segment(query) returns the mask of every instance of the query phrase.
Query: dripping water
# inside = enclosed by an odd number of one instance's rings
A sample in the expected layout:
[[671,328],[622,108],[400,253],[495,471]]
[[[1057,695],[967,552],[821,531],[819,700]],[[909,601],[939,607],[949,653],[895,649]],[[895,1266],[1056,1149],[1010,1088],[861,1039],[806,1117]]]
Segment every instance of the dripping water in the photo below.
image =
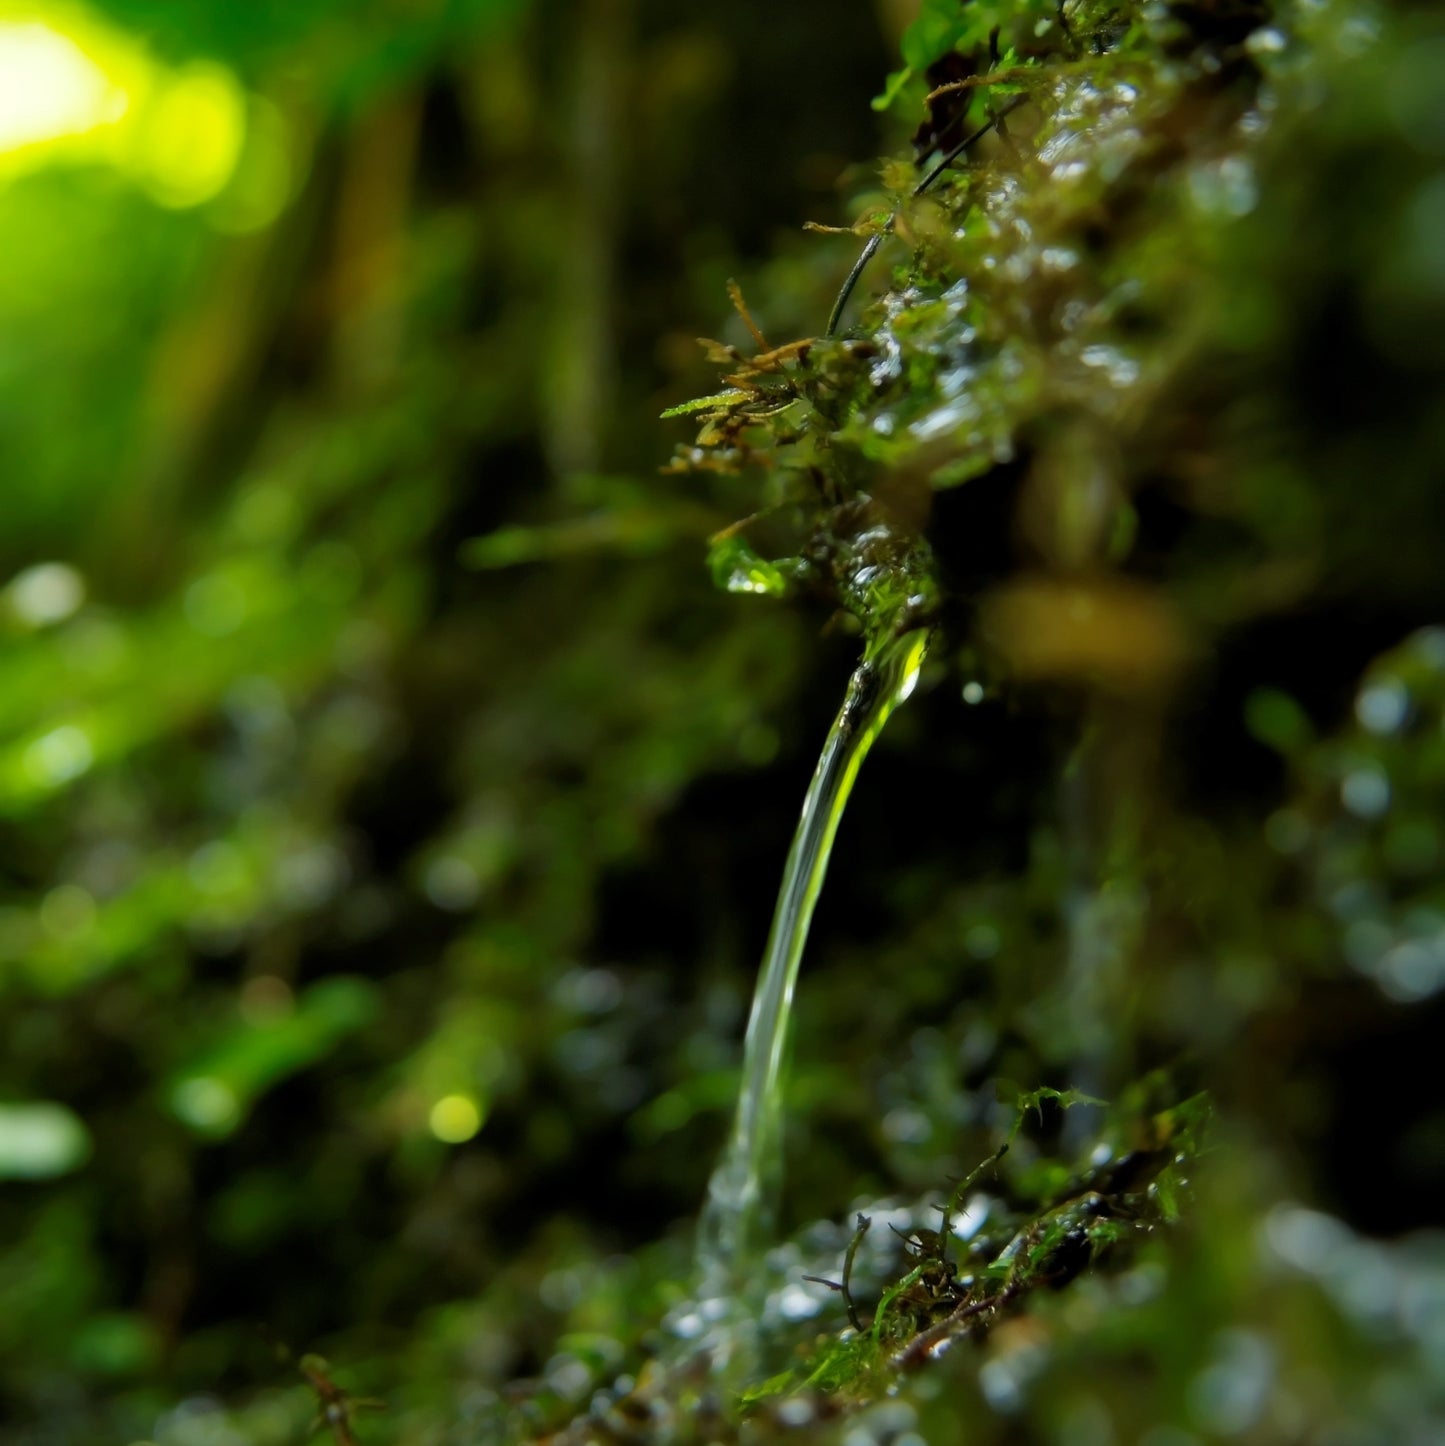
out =
[[756,1314],[756,1290],[749,1291],[760,1246],[772,1222],[782,1177],[782,1071],[796,979],[813,912],[822,887],[835,834],[861,763],[895,708],[912,693],[927,644],[925,629],[905,633],[865,659],[851,675],[845,699],[823,746],[789,852],[747,1028],[740,1093],[731,1134],[711,1178],[700,1224],[697,1261],[701,1297],[718,1328],[712,1345],[719,1364],[747,1352],[746,1325]]

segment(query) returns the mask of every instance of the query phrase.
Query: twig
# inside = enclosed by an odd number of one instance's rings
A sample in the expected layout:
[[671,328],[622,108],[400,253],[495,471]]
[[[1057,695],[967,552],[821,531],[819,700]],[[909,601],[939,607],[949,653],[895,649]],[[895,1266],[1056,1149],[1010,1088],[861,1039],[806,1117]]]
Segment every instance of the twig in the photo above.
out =
[[770,350],[769,345],[746,305],[739,283],[735,280],[730,279],[727,284],[729,295],[735,308],[753,339],[759,351],[765,353]]
[[977,1166],[954,1187],[944,1212],[940,1259],[946,1262],[948,1257],[948,1246],[952,1231],[952,1219],[962,1201],[963,1193],[987,1170],[996,1166],[1007,1153],[1010,1147],[1009,1142],[1005,1142],[996,1151]]
[[[884,236],[892,232],[898,213],[896,208],[889,216],[882,230],[869,239],[844,282],[832,309],[824,334],[826,339],[834,336],[846,305],[863,272],[881,245]],[[914,188],[911,194],[915,198],[925,193],[960,155],[1003,121],[1010,113],[1024,103],[1026,97],[1017,96],[1000,111],[947,152]]]
[[1000,84],[1016,83],[1031,77],[1040,78],[1043,72],[1036,66],[1016,66],[982,75],[976,75],[943,84],[931,91],[924,99],[929,103],[947,94]]
[[925,176],[915,187],[912,194],[915,198],[924,194],[960,155],[984,136],[1002,120],[1026,102],[1027,96],[1016,96],[1000,111],[972,133],[954,146]]
[[893,1356],[891,1364],[898,1370],[912,1369],[924,1364],[936,1347],[953,1336],[965,1322],[989,1310],[1001,1308],[1010,1303],[1024,1288],[1019,1282],[1007,1284],[997,1295],[960,1305],[948,1316],[914,1337],[907,1345]]
[[884,229],[869,239],[846,279],[833,306],[824,334],[825,338],[832,337],[835,333],[843,311],[866,266],[878,250],[885,235],[890,233],[897,215],[896,210],[888,219]]
[[845,1253],[841,1283],[833,1282],[818,1276],[806,1275],[802,1278],[823,1285],[842,1294],[849,1320],[855,1331],[862,1335],[864,1327],[851,1293],[851,1275],[857,1251],[871,1224],[871,1218],[859,1212],[856,1218],[856,1228]]

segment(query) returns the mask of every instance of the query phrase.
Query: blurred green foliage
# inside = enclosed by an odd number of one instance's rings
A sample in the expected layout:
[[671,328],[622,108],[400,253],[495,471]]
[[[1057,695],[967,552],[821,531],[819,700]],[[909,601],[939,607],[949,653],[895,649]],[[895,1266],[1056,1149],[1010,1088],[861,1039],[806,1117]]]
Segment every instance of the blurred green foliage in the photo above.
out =
[[[871,758],[843,829],[800,992],[780,1339],[827,1351],[842,1324],[838,1300],[800,1273],[836,1271],[859,1208],[911,1228],[1011,1130],[1017,1092],[1038,1102],[985,1200],[994,1252],[1039,1220],[1039,1279],[1079,1220],[1056,1200],[1121,1150],[1128,1127],[1207,1087],[1220,1115],[1214,1146],[1147,1202],[1151,1231],[996,1326],[845,1422],[838,1389],[756,1392],[749,1431],[849,1440],[1108,1441],[1432,1442],[1445,1414],[1445,1275],[1438,1233],[1445,1139],[1432,1068],[1445,983],[1440,875],[1442,326],[1440,26],[1411,8],[1242,4],[925,6],[890,90],[893,125],[918,125],[932,65],[1052,69],[1003,142],[923,198],[906,163],[847,172],[885,145],[869,103],[894,54],[873,10],[818,3],[157,3],[8,6],[0,30],[13,133],[0,157],[0,462],[6,481],[0,600],[0,1432],[7,1443],[304,1441],[321,1381],[388,1404],[352,1427],[359,1442],[474,1442],[543,1431],[596,1404],[574,1435],[621,1439],[639,1399],[657,1439],[727,1439],[705,1383],[643,1365],[661,1321],[687,1318],[688,1228],[731,1103],[745,1002],[797,804],[859,645],[834,612],[863,574],[859,498],[930,542],[941,586],[934,664]],[[898,214],[840,336],[766,373],[777,415],[717,386],[691,336],[715,330],[732,274],[770,338],[816,338],[857,244],[796,235],[803,219],[842,220],[841,174],[867,230]],[[658,476],[668,407],[736,446],[683,449],[687,475]],[[1042,1105],[1074,1089],[1122,1102],[1110,1120]],[[858,1279],[878,1299],[900,1262],[864,1253]],[[922,159],[958,118],[932,111]],[[757,355],[740,317],[720,345]]]
[[[196,1439],[222,1428],[207,1402],[266,1391],[246,1439],[298,1441],[312,1410],[295,1359],[318,1344],[343,1363],[437,1343],[418,1397],[428,1412],[458,1350],[494,1385],[531,1363],[567,1307],[562,1286],[537,1305],[539,1280],[642,1240],[692,1208],[705,1165],[698,1157],[625,1178],[631,1110],[706,1069],[726,1070],[748,942],[609,944],[597,923],[605,880],[638,867],[658,822],[697,776],[755,770],[779,750],[775,713],[804,634],[761,617],[734,631],[700,564],[701,538],[729,513],[646,481],[665,449],[649,420],[678,363],[667,328],[708,318],[739,245],[759,248],[779,224],[765,197],[797,199],[795,166],[746,214],[685,208],[694,157],[722,109],[757,105],[751,28],[721,4],[684,16],[641,15],[628,5],[191,5],[15,6],[0,34],[50,96],[30,103],[59,133],[3,155],[0,449],[7,477],[0,665],[4,1065],[1,1371],[7,1440]],[[161,159],[181,146],[173,180],[219,129],[234,153],[204,196],[161,187]],[[803,119],[792,130],[797,163],[826,189],[844,160],[826,126]],[[842,40],[859,113],[884,46],[866,13]],[[499,557],[501,524],[575,539]],[[867,153],[867,122],[843,120],[846,151]],[[555,557],[555,562],[491,577],[470,567]],[[383,1432],[407,1429],[393,1374]],[[718,171],[743,195],[745,157]],[[604,1206],[588,1172],[613,1180]]]

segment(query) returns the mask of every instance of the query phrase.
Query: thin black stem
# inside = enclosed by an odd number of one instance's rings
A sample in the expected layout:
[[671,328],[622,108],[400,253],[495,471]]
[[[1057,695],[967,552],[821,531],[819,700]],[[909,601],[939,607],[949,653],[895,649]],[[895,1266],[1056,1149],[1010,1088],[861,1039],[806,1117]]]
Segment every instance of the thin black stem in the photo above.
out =
[[[898,213],[895,209],[881,231],[870,237],[844,282],[832,309],[824,334],[826,339],[834,336],[846,305],[868,264],[881,246],[884,236],[891,233]],[[1017,96],[996,114],[991,114],[988,120],[945,154],[914,188],[912,195],[918,197],[928,190],[958,157],[990,131],[1001,124],[1010,113],[1024,103],[1025,97]]]
[[991,115],[987,121],[946,153],[914,188],[912,195],[917,198],[931,187],[956,159],[1002,121],[1006,117],[1025,102],[1026,96],[1016,96],[996,114]]
[[851,1278],[857,1251],[871,1224],[871,1218],[859,1212],[856,1218],[856,1229],[847,1248],[843,1264],[842,1281],[842,1292],[850,1322],[857,1333],[861,1336],[865,1330],[851,1294]]
[[870,237],[846,279],[832,309],[824,334],[827,339],[834,335],[844,309],[865,268],[880,247],[884,235],[891,231],[896,212],[889,219],[884,230]]
[[936,1348],[957,1334],[967,1321],[990,1310],[1002,1309],[1013,1301],[1023,1288],[1018,1282],[1010,1282],[995,1296],[964,1303],[944,1319],[915,1336],[907,1345],[893,1356],[892,1365],[899,1370],[913,1369],[925,1363]]

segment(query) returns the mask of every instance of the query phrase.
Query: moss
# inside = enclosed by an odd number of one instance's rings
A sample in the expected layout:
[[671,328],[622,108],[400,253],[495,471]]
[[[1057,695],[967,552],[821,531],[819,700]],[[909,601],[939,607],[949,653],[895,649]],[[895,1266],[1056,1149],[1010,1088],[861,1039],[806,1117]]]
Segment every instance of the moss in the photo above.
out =
[[[931,6],[921,23],[929,45],[913,47],[915,73],[934,50],[965,78],[944,83],[921,133],[921,159],[932,164],[955,132],[976,141],[952,166],[923,171],[885,167],[884,211],[873,205],[860,226],[894,269],[892,283],[842,334],[769,347],[755,326],[756,354],[727,351],[729,389],[693,404],[705,418],[695,444],[679,449],[672,471],[745,471],[761,483],[762,510],[718,539],[715,570],[727,585],[777,594],[806,583],[874,632],[901,597],[917,597],[929,562],[917,539],[928,531],[929,495],[1027,463],[1049,489],[1034,541],[1048,560],[1076,570],[1117,562],[1129,549],[1131,495],[1161,464],[1158,416],[1195,350],[1216,298],[1202,282],[1222,233],[1254,206],[1254,162],[1273,102],[1262,88],[1277,39],[1265,4],[1186,7]],[[887,538],[884,557],[857,559],[857,538]],[[879,589],[880,570],[900,582]]]
[[[1409,542],[1397,577],[1384,577],[1378,543],[1420,497],[1426,459],[1439,456],[1424,404],[1439,376],[1386,304],[1362,316],[1360,297],[1384,299],[1378,233],[1336,202],[1398,139],[1377,89],[1412,31],[1345,3],[1313,10],[1224,1],[1189,5],[928,6],[882,102],[924,110],[915,167],[890,162],[859,220],[863,270],[839,331],[771,347],[749,320],[757,350],[728,354],[727,390],[706,400],[701,430],[669,470],[742,475],[758,510],[713,539],[714,576],[729,589],[781,597],[811,591],[875,640],[912,614],[944,624],[953,666],[979,693],[1000,689],[1020,711],[1041,698],[1080,722],[1063,789],[1077,788],[1078,841],[1040,827],[1019,879],[960,890],[937,944],[942,969],[978,909],[1007,957],[986,1008],[999,1029],[1027,1035],[1034,1065],[1084,1058],[1095,1076],[1139,1079],[1110,1117],[1114,1138],[1092,1170],[1050,1152],[1009,1160],[1003,1210],[954,1262],[936,1236],[907,1232],[898,1269],[867,1296],[847,1277],[832,1282],[856,1323],[797,1346],[797,1359],[741,1394],[752,1433],[827,1428],[840,1412],[863,1411],[957,1338],[1009,1337],[995,1354],[995,1405],[1028,1376],[1029,1330],[1050,1338],[1061,1361],[1053,1394],[1029,1416],[1039,1439],[1072,1439],[1064,1404],[1091,1401],[1083,1361],[1102,1359],[1115,1420],[1225,1421],[1206,1398],[1206,1367],[1184,1382],[1178,1319],[1150,1343],[1104,1284],[1081,1287],[1077,1318],[1098,1322],[1093,1343],[1048,1302],[1104,1260],[1137,1282],[1163,1275],[1222,1332],[1249,1336],[1256,1268],[1240,1242],[1200,1243],[1188,1182],[1200,1171],[1231,1172],[1204,1151],[1204,1097],[1161,1100],[1149,1060],[1195,1047],[1222,1069],[1233,1030],[1277,1028],[1302,975],[1331,969],[1337,943],[1317,904],[1336,912],[1358,967],[1399,1000],[1433,995],[1440,982],[1426,957],[1437,926],[1432,766],[1433,632],[1376,663],[1362,685],[1360,729],[1317,745],[1304,709],[1265,687],[1229,719],[1293,761],[1297,803],[1213,840],[1164,781],[1208,764],[1169,753],[1208,664],[1255,626],[1366,587],[1375,598],[1440,599]],[[1387,355],[1408,384],[1370,424],[1339,425],[1345,455],[1330,454],[1332,422],[1311,411],[1334,371],[1305,361],[1322,307],[1343,318],[1361,356]],[[1068,982],[1055,946],[1024,957],[1031,910],[1074,891]],[[981,1390],[951,1366],[946,1389],[909,1395],[913,1420],[945,1423]],[[1345,481],[1371,448],[1399,462],[1368,503]],[[1394,212],[1422,181],[1422,162],[1406,153],[1379,204]],[[1121,1403],[1131,1358],[1159,1371],[1148,1401]],[[1343,244],[1298,255],[1298,227],[1311,223]],[[1259,1200],[1229,1217],[1251,1231],[1264,1216]],[[895,956],[931,946],[921,921]],[[1236,1125],[1235,1158],[1259,1160]],[[978,141],[938,170],[960,135]],[[996,1419],[978,1439],[1013,1439]]]
[[[1115,1108],[1073,1092],[1043,1088],[1013,1098],[1013,1124],[1001,1148],[940,1196],[888,1214],[939,1222],[939,1229],[860,1215],[844,1252],[841,1279],[799,1275],[835,1290],[853,1321],[825,1334],[802,1335],[773,1320],[774,1352],[794,1340],[787,1366],[743,1387],[732,1402],[708,1377],[704,1359],[644,1372],[638,1382],[598,1396],[593,1411],[553,1440],[623,1444],[638,1440],[680,1443],[747,1440],[779,1433],[802,1436],[886,1397],[960,1342],[979,1347],[999,1325],[1038,1308],[1037,1296],[1060,1293],[1096,1265],[1120,1271],[1179,1221],[1190,1174],[1209,1144],[1211,1109],[1203,1094],[1157,1109],[1178,1087],[1164,1074],[1140,1082]],[[1031,1131],[1080,1106],[1094,1125],[1072,1152],[1075,1163],[1030,1139]],[[871,1278],[861,1287],[854,1270]]]

